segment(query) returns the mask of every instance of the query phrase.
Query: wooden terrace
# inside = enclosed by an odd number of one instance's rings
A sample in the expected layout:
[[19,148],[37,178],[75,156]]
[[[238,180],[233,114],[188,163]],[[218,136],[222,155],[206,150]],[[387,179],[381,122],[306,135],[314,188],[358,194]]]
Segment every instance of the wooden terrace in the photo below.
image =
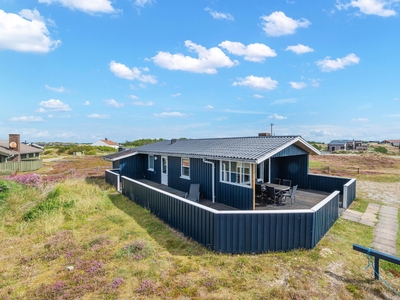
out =
[[[266,203],[265,201],[261,201],[261,203],[256,203],[256,210],[289,210],[306,209],[310,209],[319,203],[323,200],[330,195],[330,193],[319,191],[311,190],[297,189],[295,198],[296,200],[294,205],[290,205],[290,199],[286,200],[288,201],[282,205],[278,205],[278,206]],[[153,182],[145,179],[141,179],[137,180],[145,184],[155,188],[172,194],[181,197],[185,198],[185,192],[180,191],[164,185]],[[199,204],[203,205],[210,208],[220,211],[226,211],[239,210],[235,208],[221,203],[213,203],[210,199],[201,198]]]

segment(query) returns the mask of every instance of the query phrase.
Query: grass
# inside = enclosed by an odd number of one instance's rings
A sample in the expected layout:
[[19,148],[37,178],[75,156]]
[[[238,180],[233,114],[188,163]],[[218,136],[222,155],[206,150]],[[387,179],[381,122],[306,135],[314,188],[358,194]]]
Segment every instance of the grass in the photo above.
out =
[[[171,228],[144,209],[115,191],[100,179],[70,179],[46,189],[38,189],[12,183],[5,202],[0,203],[0,242],[3,249],[0,253],[0,299],[128,299],[270,299],[274,298],[283,299],[369,299],[373,295],[394,295],[378,282],[373,281],[373,275],[365,270],[367,261],[365,256],[351,249],[353,244],[369,245],[372,240],[372,228],[341,219],[337,221],[328,233],[314,249],[252,255],[230,255],[211,252]],[[47,208],[33,218],[24,219],[25,215],[47,201],[56,199],[61,203],[73,203],[73,205]],[[383,275],[388,276],[394,286],[400,286],[400,279],[390,268],[382,271]],[[358,205],[363,206],[363,200],[357,199]],[[70,265],[74,270],[67,270]]]

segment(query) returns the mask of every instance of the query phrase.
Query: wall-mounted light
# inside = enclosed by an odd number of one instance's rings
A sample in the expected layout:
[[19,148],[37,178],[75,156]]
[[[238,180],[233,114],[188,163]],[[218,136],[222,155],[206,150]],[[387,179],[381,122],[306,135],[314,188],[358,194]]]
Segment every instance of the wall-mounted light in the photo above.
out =
[[154,158],[154,160],[157,160],[158,159],[156,155]]

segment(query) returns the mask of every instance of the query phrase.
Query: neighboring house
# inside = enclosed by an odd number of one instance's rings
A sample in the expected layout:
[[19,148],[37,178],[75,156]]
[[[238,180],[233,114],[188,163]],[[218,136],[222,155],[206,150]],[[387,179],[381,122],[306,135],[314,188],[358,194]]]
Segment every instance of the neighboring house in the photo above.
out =
[[381,144],[388,144],[395,147],[400,147],[400,140],[385,140],[381,142],[383,143]]
[[113,141],[109,140],[106,138],[103,140],[99,140],[91,144],[91,146],[104,146],[111,147],[115,149],[117,149],[119,148],[119,144]]
[[7,162],[17,162],[31,160],[40,160],[40,154],[44,151],[35,147],[30,146],[20,142],[20,134],[9,134],[9,140],[0,140],[0,163]]
[[[105,176],[106,181],[114,186],[126,196],[148,210],[162,220],[211,250],[226,253],[257,253],[269,251],[286,251],[294,249],[312,249],[332,226],[339,216],[339,203],[341,198],[345,209],[351,204],[356,195],[356,179],[308,174],[309,155],[319,155],[319,151],[299,136],[257,136],[251,137],[177,140],[163,141],[125,150],[104,156],[104,159],[113,162],[113,170],[107,170]],[[272,206],[261,208],[256,204],[257,200],[256,181],[269,182],[276,177],[291,180],[293,186],[297,185],[303,198],[302,202],[292,206]],[[184,198],[185,192],[190,191],[191,184],[200,185],[200,201],[192,201]]]
[[366,143],[361,142],[363,141],[357,140],[332,140],[328,145],[328,151],[339,151],[344,150],[342,151],[355,150],[367,150],[370,144]]

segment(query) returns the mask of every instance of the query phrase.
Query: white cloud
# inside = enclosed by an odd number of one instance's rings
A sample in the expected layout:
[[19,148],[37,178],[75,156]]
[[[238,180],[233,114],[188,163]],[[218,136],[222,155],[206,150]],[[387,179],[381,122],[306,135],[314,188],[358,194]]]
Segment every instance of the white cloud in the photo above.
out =
[[303,44],[299,44],[295,46],[289,46],[284,50],[289,51],[291,51],[297,54],[302,54],[312,52],[315,50],[313,49],[308,46],[302,45]]
[[89,118],[96,118],[101,119],[110,118],[110,116],[106,114],[91,114],[86,116]]
[[89,101],[85,101],[84,104],[86,106],[90,105],[90,102]]
[[235,55],[244,56],[244,60],[255,62],[262,62],[268,57],[274,57],[277,55],[276,52],[266,45],[259,43],[250,44],[246,46],[239,42],[224,41],[218,45],[225,49],[230,53]]
[[112,1],[106,0],[92,0],[88,1],[78,0],[40,0],[37,2],[41,3],[45,3],[48,4],[57,3],[61,4],[63,6],[72,10],[79,10],[89,14],[100,13],[113,13],[117,11],[112,7],[111,2]]
[[253,94],[253,97],[259,99],[265,98],[264,97],[264,96],[257,94]]
[[128,96],[130,98],[134,100],[136,100],[140,98],[132,94]]
[[21,52],[46,53],[55,49],[61,44],[61,40],[53,40],[50,35],[43,18],[37,10],[23,9],[25,10],[20,11],[19,15],[12,13],[7,13],[0,9],[0,49],[6,49]]
[[353,122],[367,122],[370,120],[366,118],[354,118],[350,120]]
[[46,89],[50,90],[55,92],[62,93],[67,91],[68,90],[63,87],[54,87],[48,86],[46,83],[45,85]]
[[302,82],[289,82],[292,88],[297,89],[302,89],[306,87],[307,85],[306,83]]
[[172,70],[176,70],[187,71],[197,73],[202,73],[213,74],[217,73],[217,68],[226,67],[232,67],[238,63],[233,61],[227,56],[226,56],[222,50],[216,47],[208,49],[200,45],[195,44],[189,40],[185,40],[185,46],[191,51],[198,53],[198,58],[194,58],[189,56],[185,56],[181,53],[177,54],[172,54],[168,52],[164,52],[160,51],[156,56],[152,57],[153,62],[160,67]]
[[281,105],[291,103],[296,103],[297,101],[297,99],[293,98],[289,98],[285,99],[279,99],[272,102],[271,105]]
[[275,113],[271,115],[267,118],[279,120],[286,119],[288,118],[283,116],[282,116]]
[[115,100],[113,99],[107,99],[109,100],[104,100],[104,102],[105,102],[107,106],[112,106],[118,108],[123,107],[124,105],[124,103],[119,103]]
[[35,112],[44,113],[48,111],[42,108],[39,108],[35,110]]
[[181,93],[176,93],[171,95],[173,96],[171,97],[180,97],[181,95]]
[[20,117],[15,117],[8,119],[12,122],[26,122],[28,123],[33,122],[42,122],[43,120],[43,118],[34,116],[22,116]]
[[233,83],[232,85],[235,86],[243,86],[255,89],[261,89],[272,90],[276,88],[278,84],[278,81],[271,79],[271,77],[258,77],[251,75],[244,78],[239,78],[238,81]]
[[48,118],[71,118],[71,116],[69,115],[64,115],[56,116],[52,114],[50,114],[49,113]]
[[155,0],[135,0],[135,3],[134,3],[136,6],[143,7],[147,5],[149,5],[156,2]]
[[110,69],[111,73],[112,72],[118,77],[130,80],[134,80],[136,79],[144,83],[157,84],[157,78],[151,75],[145,75],[141,72],[144,71],[148,72],[148,67],[141,70],[140,69],[135,67],[131,69],[125,65],[114,61],[111,61],[109,65]]
[[284,35],[294,34],[297,28],[301,27],[306,28],[311,25],[311,22],[303,18],[299,20],[295,20],[291,18],[286,16],[284,12],[278,11],[274,11],[271,15],[267,16],[262,16],[261,18],[263,21],[263,29],[268,36],[272,36],[276,37]]
[[213,18],[215,19],[219,19],[219,20],[223,19],[233,21],[234,19],[234,18],[231,14],[227,13],[222,13],[214,11],[211,9],[207,7],[206,9],[205,7],[205,11],[208,11]]
[[186,114],[184,114],[180,112],[163,112],[159,114],[153,114],[157,117],[184,117],[188,115]]
[[322,80],[318,79],[310,79],[311,85],[312,86],[316,88],[320,86],[320,81]]
[[360,59],[358,56],[353,53],[346,55],[346,57],[342,58],[338,58],[335,60],[331,60],[329,56],[324,59],[316,62],[323,72],[329,72],[334,71],[345,68],[347,66],[353,65],[359,63]]
[[249,114],[260,115],[264,115],[267,113],[260,111],[253,111],[239,110],[235,110],[227,109],[224,111],[228,113],[243,114]]
[[131,104],[138,106],[152,106],[153,104],[153,102],[134,102]]
[[49,110],[52,111],[70,111],[71,109],[68,104],[66,104],[61,101],[57,99],[51,99],[47,101],[42,101],[38,104],[41,106],[45,108],[47,112]]
[[204,107],[207,109],[213,109],[215,108],[211,105],[208,105]]
[[387,17],[394,16],[397,14],[393,7],[400,0],[353,0],[344,4],[337,0],[338,4],[336,6],[339,10],[343,9],[347,9],[350,7],[357,8],[363,13],[369,15],[377,15],[383,17]]
[[400,114],[388,114],[390,115],[386,115],[385,117],[394,118],[400,118]]
[[400,98],[395,97],[397,98],[393,99],[396,101],[400,101]]

